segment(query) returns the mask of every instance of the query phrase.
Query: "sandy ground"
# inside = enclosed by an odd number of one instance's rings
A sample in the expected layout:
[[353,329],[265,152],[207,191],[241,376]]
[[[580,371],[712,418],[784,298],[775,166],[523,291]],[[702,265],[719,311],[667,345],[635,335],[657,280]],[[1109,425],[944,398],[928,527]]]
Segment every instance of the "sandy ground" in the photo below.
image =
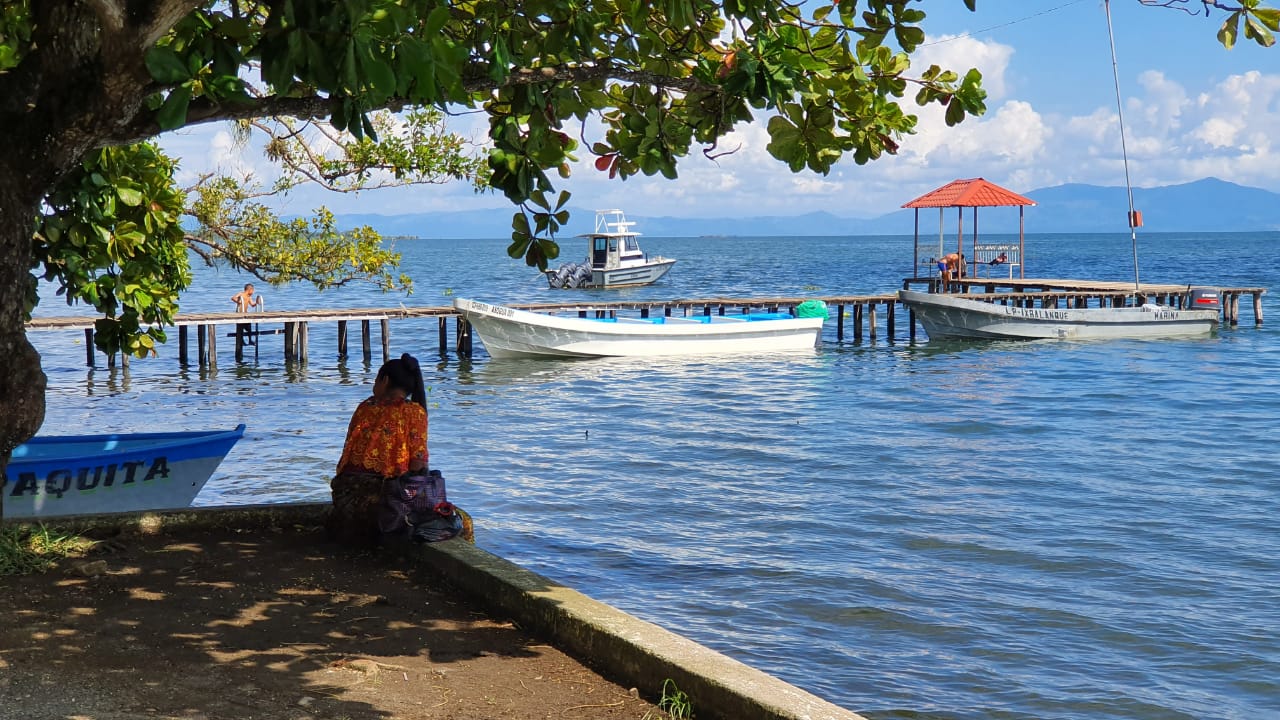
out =
[[413,720],[421,718],[489,719],[666,718],[656,706],[500,618],[489,617],[433,577],[416,572],[406,560],[388,553],[351,551],[328,542],[318,524],[281,527],[170,528],[157,535],[128,530],[105,536],[92,553],[43,575],[0,578],[0,603],[7,617],[0,627],[0,720],[118,720],[140,718],[181,718],[189,720]]

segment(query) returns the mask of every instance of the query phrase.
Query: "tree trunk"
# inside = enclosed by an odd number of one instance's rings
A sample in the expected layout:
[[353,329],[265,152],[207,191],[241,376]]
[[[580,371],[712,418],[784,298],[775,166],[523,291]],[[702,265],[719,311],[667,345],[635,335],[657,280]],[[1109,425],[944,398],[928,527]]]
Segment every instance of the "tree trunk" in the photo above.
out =
[[[20,174],[0,172],[0,257],[5,259],[0,264],[0,472],[6,469],[13,449],[33,436],[44,422],[46,377],[41,368],[41,357],[27,339],[24,325],[26,294],[32,282],[31,268],[32,226],[38,208],[29,189],[21,187],[25,178]],[[3,499],[10,487],[6,484],[0,491],[0,519],[3,519]]]

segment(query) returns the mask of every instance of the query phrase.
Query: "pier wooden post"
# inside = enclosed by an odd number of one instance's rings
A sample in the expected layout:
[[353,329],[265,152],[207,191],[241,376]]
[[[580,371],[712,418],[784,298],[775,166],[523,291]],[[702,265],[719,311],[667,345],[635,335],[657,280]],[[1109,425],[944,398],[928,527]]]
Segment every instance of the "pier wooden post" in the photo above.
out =
[[303,321],[298,323],[298,356],[301,363],[306,364],[308,360],[308,334],[309,326],[307,322]]
[[237,323],[235,334],[234,356],[237,363],[243,362],[244,358],[244,354],[243,350],[245,342],[245,335],[246,325],[241,323]]
[[197,346],[198,364],[203,367],[207,364],[207,344],[208,326],[203,324],[197,325]]
[[216,346],[217,324],[210,324],[207,335],[208,345],[208,353],[207,364],[210,369],[216,369],[217,365],[216,352]]
[[1238,325],[1239,317],[1239,293],[1233,293],[1231,297],[1231,326],[1234,327]]
[[389,320],[384,318],[380,321],[381,331],[381,338],[383,361],[385,364],[390,358],[390,339]]
[[648,319],[650,316],[650,307],[645,307],[641,309],[640,314],[641,318]]
[[460,355],[471,356],[473,348],[472,347],[471,326],[462,316],[456,317],[456,327],[455,331],[457,351]]
[[347,345],[348,341],[347,334],[347,320],[339,320],[337,330],[337,345],[338,355],[341,360],[347,358]]
[[876,321],[876,306],[874,302],[868,304],[868,334],[869,340],[873,341],[877,338]]
[[179,361],[181,365],[188,365],[188,336],[189,334],[187,325],[182,325],[178,327]]
[[85,340],[86,362],[87,366],[91,368],[95,366],[94,337],[94,332],[93,328],[86,328],[84,331]]
[[863,325],[864,305],[860,303],[853,306],[854,340],[860,343],[863,333]]
[[909,337],[913,342],[917,336],[915,313],[913,309],[908,311],[909,319]]
[[366,319],[361,321],[362,349],[363,355],[363,359],[367,364],[371,359],[371,338],[370,321]]
[[1263,311],[1261,299],[1261,293],[1255,292],[1252,293],[1253,301],[1253,307],[1255,315],[1255,326],[1263,326]]
[[890,301],[886,303],[887,321],[886,325],[887,337],[890,341],[895,337],[895,317],[896,303]]
[[444,355],[448,353],[447,338],[447,318],[441,315],[438,319],[438,346],[439,354]]
[[294,360],[296,356],[296,343],[297,323],[293,322],[284,322],[284,358],[286,362]]
[[844,335],[844,319],[845,305],[837,305],[837,341],[843,341]]

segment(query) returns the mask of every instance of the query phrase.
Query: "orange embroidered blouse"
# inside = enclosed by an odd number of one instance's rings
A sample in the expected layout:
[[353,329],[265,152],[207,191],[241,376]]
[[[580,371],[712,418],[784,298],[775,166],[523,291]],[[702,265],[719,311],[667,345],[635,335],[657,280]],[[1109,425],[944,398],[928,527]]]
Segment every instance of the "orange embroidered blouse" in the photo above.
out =
[[425,468],[428,459],[427,440],[428,420],[426,410],[419,404],[405,400],[381,400],[371,396],[359,404],[352,416],[343,451],[338,464],[338,472],[351,471],[373,472],[386,477],[400,476],[409,470],[411,459],[420,458]]

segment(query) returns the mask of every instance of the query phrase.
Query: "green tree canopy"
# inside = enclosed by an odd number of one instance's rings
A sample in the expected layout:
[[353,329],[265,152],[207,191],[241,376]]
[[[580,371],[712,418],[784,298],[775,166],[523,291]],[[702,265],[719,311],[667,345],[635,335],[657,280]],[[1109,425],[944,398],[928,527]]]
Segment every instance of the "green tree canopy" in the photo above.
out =
[[[640,173],[676,177],[678,161],[692,152],[717,153],[719,140],[741,123],[764,122],[770,135],[769,152],[790,170],[826,173],[844,156],[862,164],[895,151],[917,125],[912,106],[940,104],[950,125],[984,111],[984,96],[978,71],[912,67],[911,56],[925,39],[925,8],[947,0],[844,0],[829,3],[750,0],[5,0],[0,21],[0,122],[9,144],[0,162],[0,354],[13,372],[0,373],[0,459],[35,432],[43,418],[45,379],[23,329],[35,262],[72,278],[116,318],[129,318],[116,336],[123,348],[146,352],[143,327],[173,305],[146,287],[185,284],[186,268],[137,251],[139,237],[177,235],[172,192],[162,187],[173,169],[152,147],[135,145],[167,130],[202,123],[270,118],[324,119],[359,143],[384,139],[372,112],[421,108],[486,112],[491,146],[480,180],[516,205],[510,252],[541,268],[559,252],[552,236],[565,219],[552,177],[568,173],[576,153],[594,155],[596,165],[621,180]],[[1240,37],[1271,45],[1280,17],[1254,0],[1201,3],[1226,13],[1220,38],[1228,46]],[[216,191],[200,200],[210,226],[246,226],[244,217],[220,211]],[[245,257],[240,262],[278,263],[280,273],[291,271],[284,259]],[[387,157],[392,176],[404,157]],[[97,237],[102,247],[76,244]],[[173,245],[156,252],[177,256]]]

